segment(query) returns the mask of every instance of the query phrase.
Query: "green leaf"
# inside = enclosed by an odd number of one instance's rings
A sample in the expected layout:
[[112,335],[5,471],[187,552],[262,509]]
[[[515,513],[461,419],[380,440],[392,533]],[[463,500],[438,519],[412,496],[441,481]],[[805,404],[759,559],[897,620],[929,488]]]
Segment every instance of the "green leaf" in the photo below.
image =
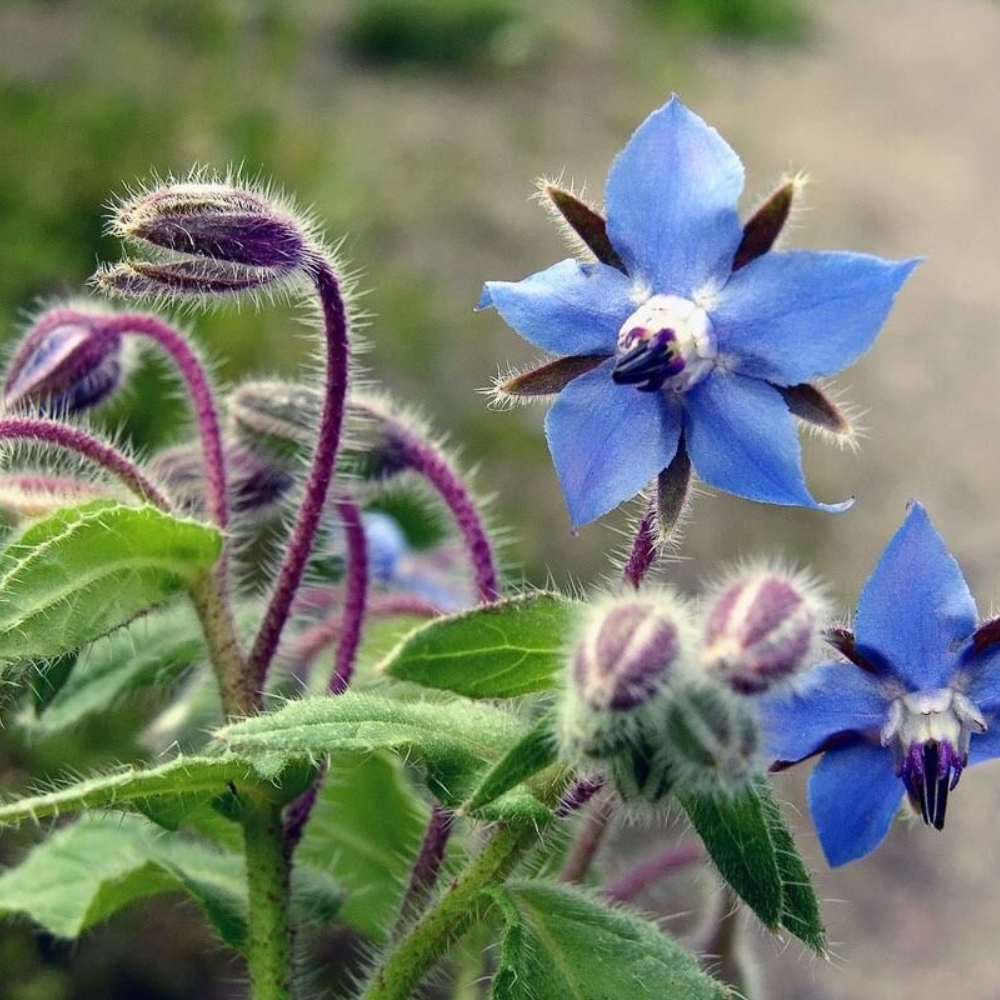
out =
[[24,913],[57,937],[74,938],[135,900],[181,888],[194,898],[224,942],[239,949],[246,937],[246,903],[242,857],[229,855],[193,841],[178,839],[137,817],[89,817],[59,830],[33,850],[20,865],[0,875],[0,913]]
[[817,952],[825,952],[825,932],[820,918],[819,907],[810,879],[765,778],[760,777],[739,791],[694,792],[689,790],[678,792],[678,797],[724,879],[771,930],[783,927]]
[[[480,782],[483,772],[524,736],[525,729],[515,716],[494,706],[459,700],[423,702],[350,692],[339,696],[307,699],[291,703],[276,712],[259,715],[223,728],[215,736],[229,750],[252,762],[261,775],[273,775],[292,759],[315,759],[341,752],[388,750],[424,766],[431,791],[445,804],[457,808]],[[496,802],[491,817],[548,819],[549,809],[529,794],[515,790]]]
[[521,881],[486,891],[485,895],[496,905],[504,926],[491,994],[492,1000],[684,1000],[723,1000],[731,996],[727,988],[700,971],[695,957],[659,931],[656,925],[633,914],[598,902],[578,890],[542,881]]
[[341,916],[345,923],[381,942],[396,912],[427,821],[428,809],[406,786],[400,761],[378,754],[334,757],[295,856],[329,872],[347,893]]
[[207,653],[201,629],[193,609],[185,604],[141,618],[127,627],[96,641],[81,653],[67,680],[51,699],[38,718],[29,724],[36,733],[52,734],[77,723],[89,715],[105,711],[124,695],[145,686],[169,683],[196,664],[205,660]]
[[108,809],[148,812],[158,816],[169,813],[176,823],[188,808],[192,809],[228,792],[231,784],[262,784],[251,765],[233,757],[181,757],[160,766],[146,769],[127,767],[113,773],[82,780],[51,791],[19,799],[0,805],[0,827],[15,825],[27,819],[35,820],[91,809]]
[[783,894],[781,874],[767,816],[756,783],[735,790],[725,789],[700,791],[678,790],[677,796],[723,878],[770,930],[779,928],[783,909]]
[[[248,912],[245,861],[240,852],[223,851],[185,836],[167,832],[136,816],[93,816],[62,828],[33,849],[20,865],[0,874],[0,913],[24,913],[57,937],[74,938],[136,900],[180,889],[193,898],[223,942],[240,951],[246,944]],[[301,865],[293,872],[292,911],[301,922],[328,923],[338,911],[341,895],[329,873]]]
[[509,698],[553,688],[563,667],[567,638],[574,629],[582,604],[553,593],[539,593],[485,605],[454,616],[436,619],[410,633],[383,661],[379,669],[390,676],[432,688],[447,690],[472,698]]
[[783,886],[783,907],[781,919],[782,926],[813,950],[822,955],[826,955],[826,936],[819,905],[809,873],[798,852],[796,845],[765,779],[759,779],[761,799],[770,829]]
[[558,753],[552,728],[553,722],[551,716],[546,715],[488,771],[463,807],[464,812],[474,815],[504,794],[556,761]]
[[96,501],[82,506],[64,509],[33,523],[0,552],[0,660],[19,661],[56,656],[103,636],[177,594],[205,573],[216,562],[223,541],[218,530],[190,520],[177,519],[151,506],[135,507],[104,501]]

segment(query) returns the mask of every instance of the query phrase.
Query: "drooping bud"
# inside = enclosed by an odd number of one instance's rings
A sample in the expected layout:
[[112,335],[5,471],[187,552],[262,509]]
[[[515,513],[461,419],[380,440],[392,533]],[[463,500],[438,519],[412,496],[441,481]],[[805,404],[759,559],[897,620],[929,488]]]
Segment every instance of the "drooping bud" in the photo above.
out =
[[42,315],[29,331],[13,360],[4,381],[4,404],[7,409],[30,408],[49,414],[64,416],[82,412],[102,402],[122,384],[125,365],[121,335],[107,328],[103,313],[73,308],[56,308]]
[[670,594],[650,592],[621,598],[597,606],[570,655],[559,728],[561,741],[570,758],[605,759],[613,756],[636,737],[641,717],[659,700],[687,651],[688,618],[682,606]]
[[316,260],[307,226],[268,195],[215,180],[167,183],[123,201],[114,213],[109,228],[113,234],[152,251],[150,260],[130,259],[98,271],[95,282],[106,291],[125,296],[221,295],[261,290],[282,282],[311,265]]
[[227,407],[232,433],[238,441],[264,461],[283,469],[301,468],[315,446],[316,430],[323,401],[321,392],[312,386],[275,380],[263,380],[243,383],[235,388],[228,398]]
[[721,588],[710,605],[705,618],[703,657],[708,671],[740,694],[757,694],[788,678],[808,665],[821,638],[820,632],[826,616],[824,603],[808,580],[770,569],[742,574]]
[[122,203],[113,217],[112,228],[117,235],[174,252],[257,268],[288,271],[300,267],[307,251],[305,238],[297,222],[273,203],[254,192],[221,183],[188,182],[166,185]]
[[689,787],[722,789],[739,784],[758,770],[759,731],[757,722],[747,702],[718,684],[703,680],[690,683],[675,691],[666,708],[662,730],[664,754],[670,762],[676,781]]

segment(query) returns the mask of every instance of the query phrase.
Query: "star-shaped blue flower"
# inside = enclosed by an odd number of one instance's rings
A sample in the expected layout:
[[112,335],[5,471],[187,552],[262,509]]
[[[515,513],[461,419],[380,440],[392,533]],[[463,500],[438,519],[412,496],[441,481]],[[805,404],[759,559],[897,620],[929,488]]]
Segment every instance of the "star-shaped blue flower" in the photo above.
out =
[[718,134],[675,98],[644,122],[614,162],[606,184],[607,221],[566,192],[548,193],[597,260],[566,260],[519,282],[487,282],[478,307],[495,307],[507,323],[533,344],[564,359],[515,382],[527,396],[559,391],[545,423],[547,438],[574,525],[588,523],[638,493],[680,456],[710,486],[759,501],[835,510],[848,506],[817,504],[805,485],[795,424],[790,411],[824,422],[837,413],[810,381],[837,373],[868,349],[886,318],[895,295],[917,261],[893,262],[858,254],[771,250],[791,201],[771,207],[742,226],[735,207],[745,179],[739,158]]
[[778,769],[819,753],[824,755],[809,780],[809,805],[826,857],[833,867],[869,854],[885,837],[905,793],[928,825],[943,829],[947,800],[965,767],[1000,756],[1000,723],[994,724],[1000,705],[1000,619],[977,626],[977,609],[959,567],[919,504],[913,503],[905,521],[881,557],[859,597],[853,631],[831,631],[830,640],[848,659],[814,666],[791,689],[764,697],[760,705],[766,746]]

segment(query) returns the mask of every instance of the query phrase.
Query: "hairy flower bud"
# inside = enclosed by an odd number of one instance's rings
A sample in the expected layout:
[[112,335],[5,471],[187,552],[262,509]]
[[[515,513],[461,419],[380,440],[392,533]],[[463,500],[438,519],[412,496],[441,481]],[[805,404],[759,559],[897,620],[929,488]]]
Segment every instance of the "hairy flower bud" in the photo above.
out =
[[675,692],[666,709],[662,725],[664,754],[670,762],[677,781],[692,786],[727,787],[742,782],[758,769],[759,730],[756,719],[747,703],[718,684],[702,681],[687,684]]
[[296,468],[306,461],[315,445],[316,429],[322,404],[322,396],[319,390],[309,385],[271,380],[260,380],[242,383],[231,392],[227,404],[231,432],[240,443],[264,461],[281,468]]
[[28,520],[45,516],[63,508],[81,504],[90,500],[113,495],[114,489],[94,482],[68,477],[26,472],[22,473],[8,473],[0,477],[0,523],[14,527]]
[[709,671],[740,694],[759,694],[806,667],[819,640],[825,614],[823,602],[808,582],[787,573],[765,570],[742,574],[722,588],[709,607],[704,624],[704,660]]
[[166,185],[121,203],[112,222],[113,230],[122,237],[171,251],[251,267],[282,271],[293,270],[301,266],[307,251],[306,242],[298,223],[269,200],[252,191],[221,183],[186,182]]
[[687,649],[687,618],[683,608],[667,594],[653,593],[624,597],[597,607],[570,655],[560,722],[560,737],[570,756],[598,759],[612,757],[635,736],[641,715],[658,700]]
[[71,415],[84,411],[102,402],[122,384],[125,367],[121,335],[105,329],[102,313],[72,308],[57,308],[43,314],[29,331],[11,364],[4,381],[4,404],[9,409],[28,407],[48,413]]

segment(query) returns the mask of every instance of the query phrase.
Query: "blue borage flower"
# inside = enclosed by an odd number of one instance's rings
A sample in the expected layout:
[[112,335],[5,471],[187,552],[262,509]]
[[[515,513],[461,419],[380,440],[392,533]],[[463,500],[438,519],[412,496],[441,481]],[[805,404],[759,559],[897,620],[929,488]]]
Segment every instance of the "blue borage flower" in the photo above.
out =
[[597,259],[589,262],[568,259],[518,282],[487,282],[477,308],[495,307],[507,323],[534,345],[566,359],[499,387],[516,396],[559,392],[546,420],[547,439],[575,526],[590,522],[641,491],[673,463],[682,465],[685,490],[689,466],[710,486],[758,501],[840,511],[850,504],[817,504],[805,486],[798,440],[790,408],[803,416],[826,409],[820,423],[837,411],[809,382],[839,372],[869,348],[916,260],[893,262],[859,254],[800,251],[769,252],[789,212],[791,188],[742,227],[735,207],[745,179],[739,158],[717,133],[675,98],[644,122],[614,162],[606,184],[607,221],[566,191],[549,188],[553,202]]
[[886,835],[904,794],[927,825],[943,828],[948,797],[966,766],[1000,756],[1000,677],[1000,618],[977,626],[977,609],[960,569],[920,505],[913,502],[904,523],[883,554],[859,597],[853,631],[833,629],[827,638],[849,660],[819,664],[801,676],[793,688],[764,697],[760,702],[766,749],[778,770],[817,754],[825,754],[809,780],[809,805],[828,863],[838,866],[872,852]]

